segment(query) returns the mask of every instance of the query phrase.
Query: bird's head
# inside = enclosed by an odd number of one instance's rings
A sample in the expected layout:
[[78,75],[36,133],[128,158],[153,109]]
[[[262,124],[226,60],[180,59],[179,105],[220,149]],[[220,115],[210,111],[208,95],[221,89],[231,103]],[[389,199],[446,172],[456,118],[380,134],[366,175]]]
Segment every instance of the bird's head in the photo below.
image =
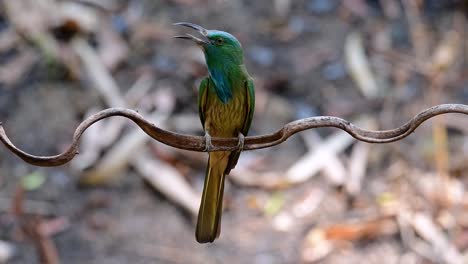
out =
[[243,64],[243,50],[241,45],[239,41],[231,34],[223,31],[215,30],[208,30],[198,25],[190,23],[184,22],[174,24],[187,27],[197,30],[202,35],[201,39],[190,34],[186,34],[181,36],[175,36],[175,38],[178,38],[190,40],[194,42],[204,51],[207,62],[209,64],[214,61],[219,61],[223,63],[233,63],[239,65]]

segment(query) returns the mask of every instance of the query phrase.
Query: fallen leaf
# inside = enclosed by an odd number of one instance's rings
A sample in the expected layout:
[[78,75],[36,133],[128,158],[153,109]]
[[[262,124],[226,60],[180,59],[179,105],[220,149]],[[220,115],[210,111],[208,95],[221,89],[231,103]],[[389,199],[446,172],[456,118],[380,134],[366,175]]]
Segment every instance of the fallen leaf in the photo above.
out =
[[32,191],[37,189],[42,186],[43,183],[45,182],[46,178],[44,174],[38,171],[36,171],[32,173],[23,177],[21,180],[21,185],[24,189],[28,191]]

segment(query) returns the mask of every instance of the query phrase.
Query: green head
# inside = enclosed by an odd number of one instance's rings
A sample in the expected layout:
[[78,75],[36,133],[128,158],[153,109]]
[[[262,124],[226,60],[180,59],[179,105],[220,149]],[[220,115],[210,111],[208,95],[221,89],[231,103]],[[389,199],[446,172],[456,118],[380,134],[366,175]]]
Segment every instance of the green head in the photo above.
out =
[[221,101],[226,103],[232,98],[233,94],[232,88],[235,87],[234,82],[242,80],[244,74],[243,57],[243,50],[239,41],[231,34],[223,31],[215,30],[208,30],[198,25],[184,22],[174,24],[191,28],[197,30],[204,38],[199,38],[189,34],[175,37],[178,38],[194,41],[203,51],[205,55],[205,58],[210,76],[214,83],[216,88],[216,92]]
[[197,30],[203,37],[203,39],[194,36],[190,34],[175,37],[194,41],[204,52],[208,67],[212,64],[216,64],[217,61],[224,63],[239,65],[243,64],[243,50],[239,41],[231,34],[227,32],[216,30],[208,30],[198,25],[184,22],[174,24],[188,27]]

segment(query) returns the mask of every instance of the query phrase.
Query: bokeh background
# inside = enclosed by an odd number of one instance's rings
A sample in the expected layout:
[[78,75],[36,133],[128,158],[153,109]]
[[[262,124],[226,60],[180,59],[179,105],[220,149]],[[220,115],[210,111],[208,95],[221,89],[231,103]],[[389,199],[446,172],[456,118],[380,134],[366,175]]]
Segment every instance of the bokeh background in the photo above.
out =
[[[200,246],[193,237],[207,154],[172,149],[150,139],[128,120],[115,117],[97,123],[85,133],[80,145],[80,153],[70,164],[52,169],[29,166],[0,146],[0,262],[13,263],[444,263],[468,263],[468,196],[466,192],[468,171],[468,120],[466,116],[453,114],[428,120],[407,139],[383,145],[360,143],[336,129],[317,129],[296,135],[283,144],[268,149],[244,152],[226,184],[221,237],[212,244]],[[423,109],[442,103],[468,103],[468,62],[467,1],[405,0],[285,0],[263,1],[187,0],[91,0],[69,1],[47,0],[2,0],[0,4],[0,120],[12,141],[24,150],[37,155],[53,155],[66,149],[78,124],[86,117],[108,107],[125,107],[137,110],[144,116],[164,128],[182,133],[202,135],[196,99],[198,83],[207,73],[201,51],[197,47],[171,37],[190,31],[171,24],[184,21],[231,32],[242,42],[245,52],[245,63],[256,84],[256,109],[251,135],[269,133],[296,119],[320,115],[339,116],[368,129],[389,129],[399,126]]]

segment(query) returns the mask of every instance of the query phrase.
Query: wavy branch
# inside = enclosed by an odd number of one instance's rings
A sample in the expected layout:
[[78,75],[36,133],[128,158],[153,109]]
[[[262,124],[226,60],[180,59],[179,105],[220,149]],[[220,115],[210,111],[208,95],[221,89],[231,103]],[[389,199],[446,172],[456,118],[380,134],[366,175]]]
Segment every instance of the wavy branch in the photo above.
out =
[[[444,104],[431,107],[421,112],[411,119],[405,124],[395,129],[380,131],[373,131],[360,128],[346,120],[337,117],[325,116],[311,117],[291,122],[287,124],[282,128],[273,133],[264,135],[246,137],[245,140],[244,150],[251,150],[271,147],[279,144],[283,142],[293,135],[304,130],[322,127],[335,127],[343,130],[358,140],[370,143],[386,143],[396,141],[405,138],[410,134],[420,125],[429,118],[439,115],[449,113],[459,113],[468,115],[468,105],[458,104]],[[12,152],[27,163],[38,166],[60,166],[70,161],[78,152],[78,145],[81,136],[88,127],[102,119],[114,116],[121,116],[130,119],[140,127],[147,135],[160,142],[176,148],[194,151],[205,152],[205,142],[204,137],[200,136],[185,135],[161,129],[145,119],[140,114],[133,110],[121,108],[110,108],[99,112],[89,117],[82,122],[75,131],[72,142],[66,151],[60,154],[52,156],[36,156],[25,152],[16,147],[9,139],[0,122],[0,141]],[[237,150],[238,138],[212,138],[213,151],[228,150]]]

